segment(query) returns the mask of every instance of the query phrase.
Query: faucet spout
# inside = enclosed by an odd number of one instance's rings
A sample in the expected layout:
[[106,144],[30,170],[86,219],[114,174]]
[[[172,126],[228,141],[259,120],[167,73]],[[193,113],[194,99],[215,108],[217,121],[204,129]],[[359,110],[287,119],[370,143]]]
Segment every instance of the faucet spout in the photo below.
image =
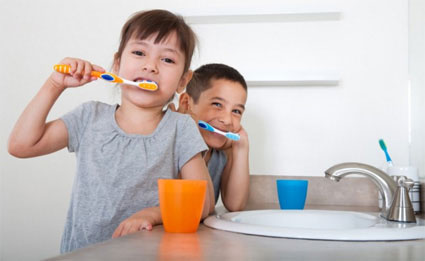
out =
[[383,206],[381,214],[384,218],[388,218],[388,213],[396,191],[397,189],[397,183],[388,175],[384,172],[372,166],[365,164],[353,162],[348,162],[335,165],[325,171],[325,177],[335,181],[338,181],[345,176],[353,174],[357,174],[365,176],[371,179],[375,184],[378,188],[382,195],[383,201]]

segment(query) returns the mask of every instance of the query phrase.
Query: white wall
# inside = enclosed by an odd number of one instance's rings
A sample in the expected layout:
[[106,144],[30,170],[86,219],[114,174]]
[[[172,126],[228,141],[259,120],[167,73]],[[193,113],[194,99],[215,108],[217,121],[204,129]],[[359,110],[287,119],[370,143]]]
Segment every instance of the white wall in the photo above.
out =
[[[323,171],[334,164],[347,161],[357,161],[379,166],[384,164],[385,158],[378,145],[378,139],[384,138],[395,163],[403,165],[408,163],[408,99],[407,84],[408,80],[407,61],[407,3],[402,1],[321,1],[291,1],[272,7],[263,4],[258,12],[276,12],[295,9],[311,11],[320,10],[342,12],[339,20],[285,22],[281,23],[198,25],[194,26],[204,44],[214,41],[215,45],[202,46],[202,61],[223,61],[236,67],[250,80],[265,77],[284,78],[293,71],[316,71],[335,72],[341,76],[340,86],[332,87],[311,86],[305,87],[253,87],[249,89],[247,109],[244,122],[251,138],[251,172],[256,174],[323,175]],[[249,7],[245,7],[241,12],[248,12]]]
[[418,167],[420,177],[425,181],[425,118],[424,114],[425,110],[425,32],[425,1],[421,0],[409,0],[409,74],[411,86],[411,143],[410,152],[411,156],[410,160],[410,164]]
[[[194,25],[201,44],[200,54],[195,59],[194,67],[204,62],[223,62],[236,67],[250,80],[269,77],[284,78],[295,71],[336,72],[341,78],[339,86],[273,87],[250,87],[244,125],[250,135],[251,147],[251,172],[255,174],[322,175],[324,170],[334,164],[347,161],[358,161],[378,166],[384,163],[384,157],[378,146],[378,138],[384,138],[396,164],[408,164],[408,109],[407,2],[402,0],[349,0],[345,1],[321,0],[256,1],[252,0],[236,1],[225,0],[217,1],[133,1],[126,3],[111,1],[43,1],[1,0],[0,28],[2,33],[0,66],[2,107],[0,151],[1,249],[0,256],[2,260],[37,260],[57,254],[70,194],[75,167],[74,156],[65,150],[44,157],[23,160],[8,156],[6,149],[7,137],[20,113],[50,73],[52,66],[66,56],[81,57],[108,68],[118,43],[120,28],[130,14],[141,9],[164,8],[186,15],[213,14],[264,13],[325,10],[341,12],[340,19],[319,21],[306,20],[256,24]],[[50,118],[56,118],[84,101],[93,99],[111,102],[116,101],[115,90],[110,85],[98,82],[87,87],[68,91],[61,97],[51,113]]]

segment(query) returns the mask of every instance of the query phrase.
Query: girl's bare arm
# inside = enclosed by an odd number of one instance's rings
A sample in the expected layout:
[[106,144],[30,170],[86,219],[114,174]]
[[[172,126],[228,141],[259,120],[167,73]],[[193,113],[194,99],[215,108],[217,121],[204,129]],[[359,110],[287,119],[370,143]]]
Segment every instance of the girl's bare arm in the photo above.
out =
[[74,58],[65,58],[59,63],[70,65],[71,69],[70,74],[65,74],[54,72],[49,77],[36,95],[27,106],[17,121],[10,135],[8,143],[8,149],[9,153],[17,157],[24,158],[38,156],[54,152],[67,146],[68,140],[68,133],[65,125],[62,120],[56,120],[46,123],[47,117],[53,105],[64,90],[69,87],[78,87],[96,79],[90,76],[90,72],[94,69],[102,72],[104,69],[100,67],[83,60]]
[[9,137],[8,148],[9,153],[17,157],[24,158],[38,156],[50,153],[62,149],[67,145],[68,135],[65,125],[61,120],[56,120],[46,123],[46,119],[49,112],[53,105],[64,89],[59,86],[55,86],[50,77],[27,106],[17,121]]

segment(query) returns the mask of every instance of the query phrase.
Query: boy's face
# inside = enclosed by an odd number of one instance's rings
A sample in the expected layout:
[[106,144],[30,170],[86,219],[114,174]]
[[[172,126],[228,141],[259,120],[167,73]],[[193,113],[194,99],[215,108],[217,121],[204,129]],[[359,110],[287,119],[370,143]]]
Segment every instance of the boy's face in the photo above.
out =
[[[194,104],[193,99],[189,98],[189,111],[192,117],[196,121],[201,120],[206,122],[213,126],[213,127],[225,132],[231,131],[237,133],[241,127],[240,122],[245,109],[245,105],[247,97],[247,93],[240,83],[223,79],[213,79],[210,83],[212,87],[201,93],[198,102]],[[225,145],[227,138],[221,135],[202,129],[200,129],[202,135],[208,146],[216,149],[220,149]]]
[[126,79],[133,81],[150,80],[155,81],[158,85],[158,90],[153,92],[146,91],[131,85],[121,84],[123,102],[128,101],[140,107],[162,107],[174,94],[179,89],[183,89],[186,84],[188,73],[183,73],[185,64],[185,57],[182,51],[180,50],[176,33],[172,32],[166,39],[159,43],[155,43],[156,33],[146,39],[141,40],[131,37],[127,43],[119,60],[116,59],[114,69],[118,75]]

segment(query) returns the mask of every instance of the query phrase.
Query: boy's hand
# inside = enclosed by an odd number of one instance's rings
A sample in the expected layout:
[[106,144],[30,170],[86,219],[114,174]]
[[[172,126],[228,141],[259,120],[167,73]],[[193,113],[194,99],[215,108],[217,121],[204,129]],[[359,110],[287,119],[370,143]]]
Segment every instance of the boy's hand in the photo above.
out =
[[93,70],[102,72],[106,71],[101,67],[96,65],[92,65],[90,62],[83,60],[75,58],[65,58],[59,63],[62,64],[71,65],[70,74],[66,74],[57,72],[53,72],[49,79],[53,85],[59,88],[76,87],[80,86],[97,79],[97,77],[90,76]]
[[241,126],[240,130],[237,132],[240,136],[240,140],[236,141],[230,140],[232,139],[227,139],[226,143],[224,144],[222,148],[219,149],[223,150],[226,150],[230,148],[237,148],[235,149],[242,148],[240,149],[248,148],[249,144],[248,137],[247,133],[242,126]]
[[245,148],[247,148],[249,146],[248,135],[247,133],[241,125],[241,128],[238,133],[240,136],[240,140],[236,141],[234,141],[232,147]]
[[116,238],[139,231],[145,229],[150,231],[154,225],[161,224],[161,216],[159,207],[153,207],[151,208],[144,209],[134,214],[128,218],[123,221],[113,233],[112,238]]

